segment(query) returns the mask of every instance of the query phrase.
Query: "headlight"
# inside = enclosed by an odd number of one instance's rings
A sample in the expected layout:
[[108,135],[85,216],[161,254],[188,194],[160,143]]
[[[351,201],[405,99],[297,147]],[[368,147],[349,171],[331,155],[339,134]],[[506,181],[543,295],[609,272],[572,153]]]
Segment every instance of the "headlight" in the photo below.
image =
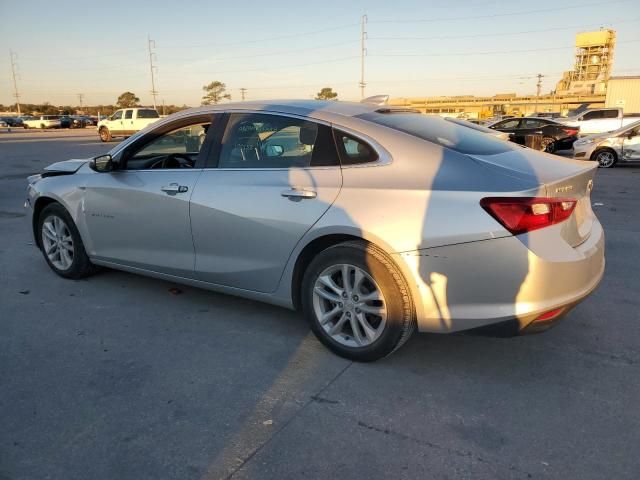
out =
[[31,185],[32,185],[39,181],[43,178],[42,175],[43,174],[36,174],[28,177],[27,178],[28,184]]
[[575,142],[578,145],[585,145],[594,143],[594,139],[583,139]]

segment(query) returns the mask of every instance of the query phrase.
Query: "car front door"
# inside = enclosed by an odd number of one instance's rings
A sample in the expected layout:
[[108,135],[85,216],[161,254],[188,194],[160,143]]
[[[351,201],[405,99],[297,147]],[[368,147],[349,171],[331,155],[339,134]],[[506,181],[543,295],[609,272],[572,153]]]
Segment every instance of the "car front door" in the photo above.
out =
[[191,217],[193,237],[196,254],[196,273],[199,279],[216,284],[260,292],[270,292],[276,289],[288,259],[296,244],[311,227],[327,210],[338,195],[342,182],[341,170],[330,126],[296,117],[263,113],[231,113],[229,117],[214,168],[206,168],[200,177],[191,200]]
[[124,111],[122,123],[122,129],[123,129],[122,133],[125,135],[133,135],[135,132],[133,115],[134,111],[132,109],[128,109]]
[[92,174],[87,182],[84,206],[84,214],[90,239],[89,254],[99,260],[137,268],[191,278],[194,270],[194,253],[189,214],[189,201],[202,168],[207,149],[212,115],[200,115],[164,125],[139,138],[114,157],[121,165],[116,171]]
[[108,122],[107,126],[112,134],[113,135],[122,135],[124,127],[123,126],[123,116],[124,110],[118,110],[111,116]]
[[624,137],[623,142],[622,159],[626,161],[640,161],[640,126],[638,126],[633,129],[627,132]]
[[508,133],[510,140],[519,143],[524,144],[524,137],[520,138],[518,131],[520,123],[520,119],[514,118],[511,119],[507,119],[497,123],[489,127],[496,130]]

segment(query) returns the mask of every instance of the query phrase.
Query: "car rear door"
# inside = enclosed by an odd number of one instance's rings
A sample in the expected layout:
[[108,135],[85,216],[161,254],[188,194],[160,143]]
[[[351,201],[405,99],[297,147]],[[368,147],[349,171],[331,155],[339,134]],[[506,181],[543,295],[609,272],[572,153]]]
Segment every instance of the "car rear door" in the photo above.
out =
[[210,283],[260,292],[270,292],[276,289],[289,256],[300,239],[327,210],[337,197],[342,184],[342,176],[335,145],[329,125],[294,116],[265,113],[248,113],[237,112],[229,115],[218,153],[212,157],[212,162],[199,178],[191,202],[191,222],[196,258],[195,266],[197,278]]
[[[197,180],[202,171],[211,133],[212,115],[196,115],[161,126],[138,139],[115,156],[117,160],[126,161],[126,168],[88,176],[83,211],[90,239],[87,246],[90,256],[106,262],[189,278],[193,277],[195,260],[189,212],[189,202]],[[195,165],[182,168],[179,159],[184,160],[188,158],[195,160]]]

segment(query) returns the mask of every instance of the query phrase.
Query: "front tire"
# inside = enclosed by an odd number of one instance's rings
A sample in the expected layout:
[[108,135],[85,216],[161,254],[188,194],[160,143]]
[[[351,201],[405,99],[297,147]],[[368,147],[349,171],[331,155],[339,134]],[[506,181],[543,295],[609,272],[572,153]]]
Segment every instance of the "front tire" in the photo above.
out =
[[99,131],[99,135],[102,142],[109,142],[112,138],[111,134],[108,128],[106,127],[102,127]]
[[351,241],[330,247],[318,254],[305,271],[302,286],[302,305],[305,316],[317,338],[334,353],[350,360],[366,362],[378,360],[392,353],[405,343],[414,331],[416,323],[413,305],[407,284],[398,268],[385,253],[375,246],[363,241]]
[[38,230],[42,252],[47,263],[55,273],[65,278],[78,279],[91,275],[96,270],[87,255],[80,235],[71,217],[64,207],[57,203],[52,203],[43,209],[40,215],[38,223]]
[[592,155],[592,159],[598,162],[598,166],[601,168],[612,168],[616,164],[618,160],[616,152],[610,149],[602,149],[597,151]]

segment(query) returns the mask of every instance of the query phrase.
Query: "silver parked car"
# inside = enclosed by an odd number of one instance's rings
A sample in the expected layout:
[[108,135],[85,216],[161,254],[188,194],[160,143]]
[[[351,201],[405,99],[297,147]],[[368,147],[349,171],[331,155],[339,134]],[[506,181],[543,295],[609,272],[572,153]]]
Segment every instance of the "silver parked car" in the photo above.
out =
[[377,360],[399,348],[414,331],[446,333],[494,325],[515,333],[536,332],[551,325],[597,286],[604,271],[604,234],[589,202],[596,165],[535,152],[442,119],[387,106],[329,101],[284,101],[200,107],[168,116],[116,146],[108,155],[53,164],[42,174],[30,177],[26,204],[37,244],[52,270],[64,278],[81,278],[93,272],[96,266],[107,266],[302,310],[319,340],[339,355],[361,361]]
[[614,131],[601,134],[597,134],[584,137],[573,143],[573,154],[575,158],[589,160],[597,161],[600,167],[605,168],[609,168],[615,166],[617,162],[636,162],[640,161],[640,121],[639,121]]

